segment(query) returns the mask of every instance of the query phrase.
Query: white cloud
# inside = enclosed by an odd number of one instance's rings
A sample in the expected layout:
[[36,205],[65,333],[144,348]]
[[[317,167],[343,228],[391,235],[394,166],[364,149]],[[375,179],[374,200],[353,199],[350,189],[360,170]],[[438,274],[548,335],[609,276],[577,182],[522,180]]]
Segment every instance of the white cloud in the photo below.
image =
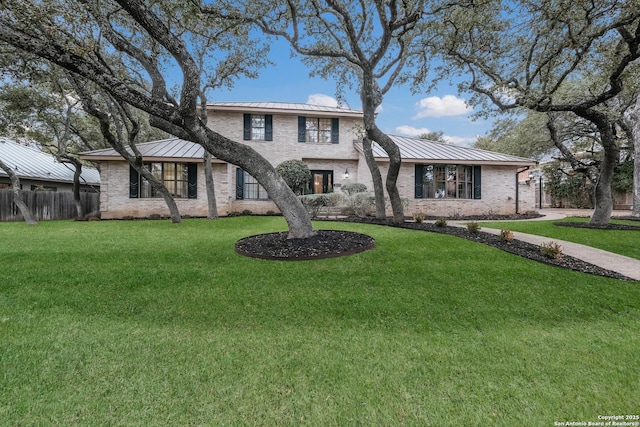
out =
[[441,98],[436,96],[425,98],[416,103],[420,110],[412,119],[418,119],[428,117],[443,117],[464,115],[470,112],[473,108],[466,104],[465,100],[452,95],[446,95]]
[[322,94],[309,94],[306,104],[317,105],[329,107],[339,107],[339,102],[335,98],[328,95]]
[[417,128],[412,126],[402,125],[404,126],[399,126],[394,129],[400,134],[415,137],[432,132],[427,128]]

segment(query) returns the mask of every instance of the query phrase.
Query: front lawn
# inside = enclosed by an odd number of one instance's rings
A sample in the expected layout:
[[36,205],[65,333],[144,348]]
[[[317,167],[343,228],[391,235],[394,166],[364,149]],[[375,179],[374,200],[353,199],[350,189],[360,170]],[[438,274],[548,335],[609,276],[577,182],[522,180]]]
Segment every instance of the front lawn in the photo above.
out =
[[[522,221],[500,222],[482,222],[480,226],[488,228],[506,229],[543,236],[578,243],[634,258],[640,259],[640,231],[634,230],[605,230],[558,226],[554,226],[553,222],[589,222],[588,218],[570,217],[559,221]],[[639,221],[617,220],[613,219],[611,223],[623,224],[636,226],[640,225]]]
[[640,361],[640,289],[638,284],[582,274],[530,261],[487,246],[445,235],[371,225],[318,222],[315,227],[368,233],[378,241],[374,250],[347,257],[301,262],[266,261],[239,256],[233,250],[236,239],[259,233],[285,230],[284,220],[277,217],[236,217],[216,221],[188,220],[178,225],[165,221],[42,222],[31,228],[22,223],[0,223],[2,241],[0,295],[0,420],[2,425],[312,425],[553,426],[555,422],[597,422],[598,416],[639,413],[638,368]]

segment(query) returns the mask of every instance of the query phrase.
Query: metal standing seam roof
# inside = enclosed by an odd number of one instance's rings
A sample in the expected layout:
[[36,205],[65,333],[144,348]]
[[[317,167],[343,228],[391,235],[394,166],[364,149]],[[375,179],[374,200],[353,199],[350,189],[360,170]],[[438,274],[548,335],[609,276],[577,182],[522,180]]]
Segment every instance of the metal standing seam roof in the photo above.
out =
[[[191,159],[196,159],[201,162],[204,154],[204,149],[201,145],[174,137],[167,139],[137,144],[136,146],[145,160],[150,160],[159,159],[157,160],[178,159],[184,160]],[[107,148],[107,149],[97,150],[80,153],[82,159],[91,160],[106,160],[123,157],[113,148]],[[131,148],[127,147],[127,151],[133,154]]]
[[328,106],[299,103],[269,102],[216,102],[207,104],[208,108],[214,110],[226,110],[235,111],[239,110],[248,111],[252,110],[268,112],[279,112],[287,114],[298,114],[305,112],[315,114],[326,114],[357,117],[362,117],[363,113],[361,111],[340,107],[332,107]]
[[[35,148],[22,145],[4,137],[0,137],[0,158],[10,167],[11,167],[19,178],[30,179],[54,182],[73,182],[74,170],[73,166],[59,162],[56,157],[52,155]],[[84,166],[82,170],[80,181],[89,184],[100,185],[100,177],[97,169]],[[0,176],[8,176],[4,171],[0,169]]]
[[[457,146],[449,144],[408,137],[389,135],[393,141],[397,144],[400,150],[402,160],[409,161],[434,161],[443,162],[448,161],[460,163],[495,163],[515,165],[535,165],[537,162],[531,159],[467,147]],[[372,145],[374,157],[378,159],[388,159],[388,154],[375,141]],[[356,143],[357,149],[362,152],[362,142]]]

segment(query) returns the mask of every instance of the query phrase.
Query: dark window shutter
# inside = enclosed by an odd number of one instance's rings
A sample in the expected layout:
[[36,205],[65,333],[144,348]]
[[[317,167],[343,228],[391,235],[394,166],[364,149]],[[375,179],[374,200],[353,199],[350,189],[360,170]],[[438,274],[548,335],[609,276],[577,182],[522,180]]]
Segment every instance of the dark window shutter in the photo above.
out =
[[474,199],[481,199],[481,167],[479,166],[475,166],[473,167],[474,181]]
[[251,115],[249,114],[244,114],[243,119],[243,139],[246,140],[251,140],[251,128],[252,130],[251,121]]
[[236,199],[241,200],[243,199],[244,179],[244,173],[243,169],[237,167],[236,172]]
[[420,165],[416,164],[415,167],[415,197],[416,199],[423,198],[423,165]]
[[302,143],[306,142],[306,117],[304,116],[298,116],[298,142],[302,142]]
[[272,115],[265,115],[265,140],[268,141],[272,141],[273,139],[273,122]]
[[339,142],[339,118],[332,118],[331,140],[332,144],[338,144]]
[[188,184],[188,188],[187,195],[189,199],[193,199],[197,198],[197,163],[188,163],[187,166]]
[[130,167],[130,190],[129,197],[132,198],[138,198],[139,196],[139,174],[131,165]]

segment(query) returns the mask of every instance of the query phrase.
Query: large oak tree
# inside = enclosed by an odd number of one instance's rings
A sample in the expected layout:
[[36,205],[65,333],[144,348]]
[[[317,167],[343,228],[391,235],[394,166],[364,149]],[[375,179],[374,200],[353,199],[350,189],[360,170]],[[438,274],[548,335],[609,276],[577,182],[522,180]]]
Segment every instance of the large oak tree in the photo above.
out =
[[274,2],[270,0],[243,0],[229,2],[224,16],[242,22],[250,22],[266,33],[286,39],[290,45],[319,76],[335,79],[339,86],[349,86],[355,83],[359,92],[363,110],[365,134],[363,144],[368,165],[373,177],[376,196],[377,216],[385,216],[384,199],[381,174],[371,152],[371,141],[378,143],[389,155],[389,163],[385,185],[392,207],[394,223],[404,222],[403,204],[396,183],[400,171],[401,159],[400,150],[390,137],[377,126],[376,117],[384,96],[393,86],[415,78],[415,65],[425,67],[428,62],[420,42],[421,32],[417,25],[425,13],[425,0],[394,1],[302,0],[290,0],[286,2]]
[[[609,221],[613,205],[611,186],[614,171],[619,159],[619,148],[616,143],[615,119],[608,114],[606,104],[624,90],[630,69],[640,56],[640,3],[636,0],[519,0],[512,2],[488,0],[479,2],[467,2],[451,9],[449,14],[438,27],[424,28],[434,34],[428,46],[443,54],[447,62],[440,70],[444,76],[466,76],[459,89],[479,94],[472,101],[488,100],[502,111],[520,108],[551,114],[567,112],[592,123],[599,135],[603,156],[595,192],[595,209],[591,219],[592,223],[605,223]],[[569,91],[567,85],[586,77],[593,77],[588,84]]]
[[[240,166],[260,182],[283,213],[289,227],[289,238],[305,238],[314,234],[310,217],[300,202],[268,161],[249,146],[230,140],[207,127],[198,112],[198,99],[207,81],[192,49],[205,45],[217,35],[234,38],[236,42],[221,46],[208,46],[218,66],[235,66],[241,74],[243,61],[236,58],[260,59],[260,52],[246,38],[246,34],[236,24],[221,21],[211,16],[202,16],[192,2],[175,3],[168,0],[159,0],[152,3],[140,0],[51,0],[33,3],[16,0],[6,0],[0,4],[0,40],[52,62],[70,72],[80,81],[90,82],[111,97],[117,104],[131,106],[149,114],[152,125],[180,138],[200,144],[219,159]],[[206,70],[215,73],[217,66],[213,65]],[[232,53],[225,50],[232,45],[236,47]],[[113,62],[118,63],[118,72],[114,72]],[[125,76],[120,70],[128,70]]]

